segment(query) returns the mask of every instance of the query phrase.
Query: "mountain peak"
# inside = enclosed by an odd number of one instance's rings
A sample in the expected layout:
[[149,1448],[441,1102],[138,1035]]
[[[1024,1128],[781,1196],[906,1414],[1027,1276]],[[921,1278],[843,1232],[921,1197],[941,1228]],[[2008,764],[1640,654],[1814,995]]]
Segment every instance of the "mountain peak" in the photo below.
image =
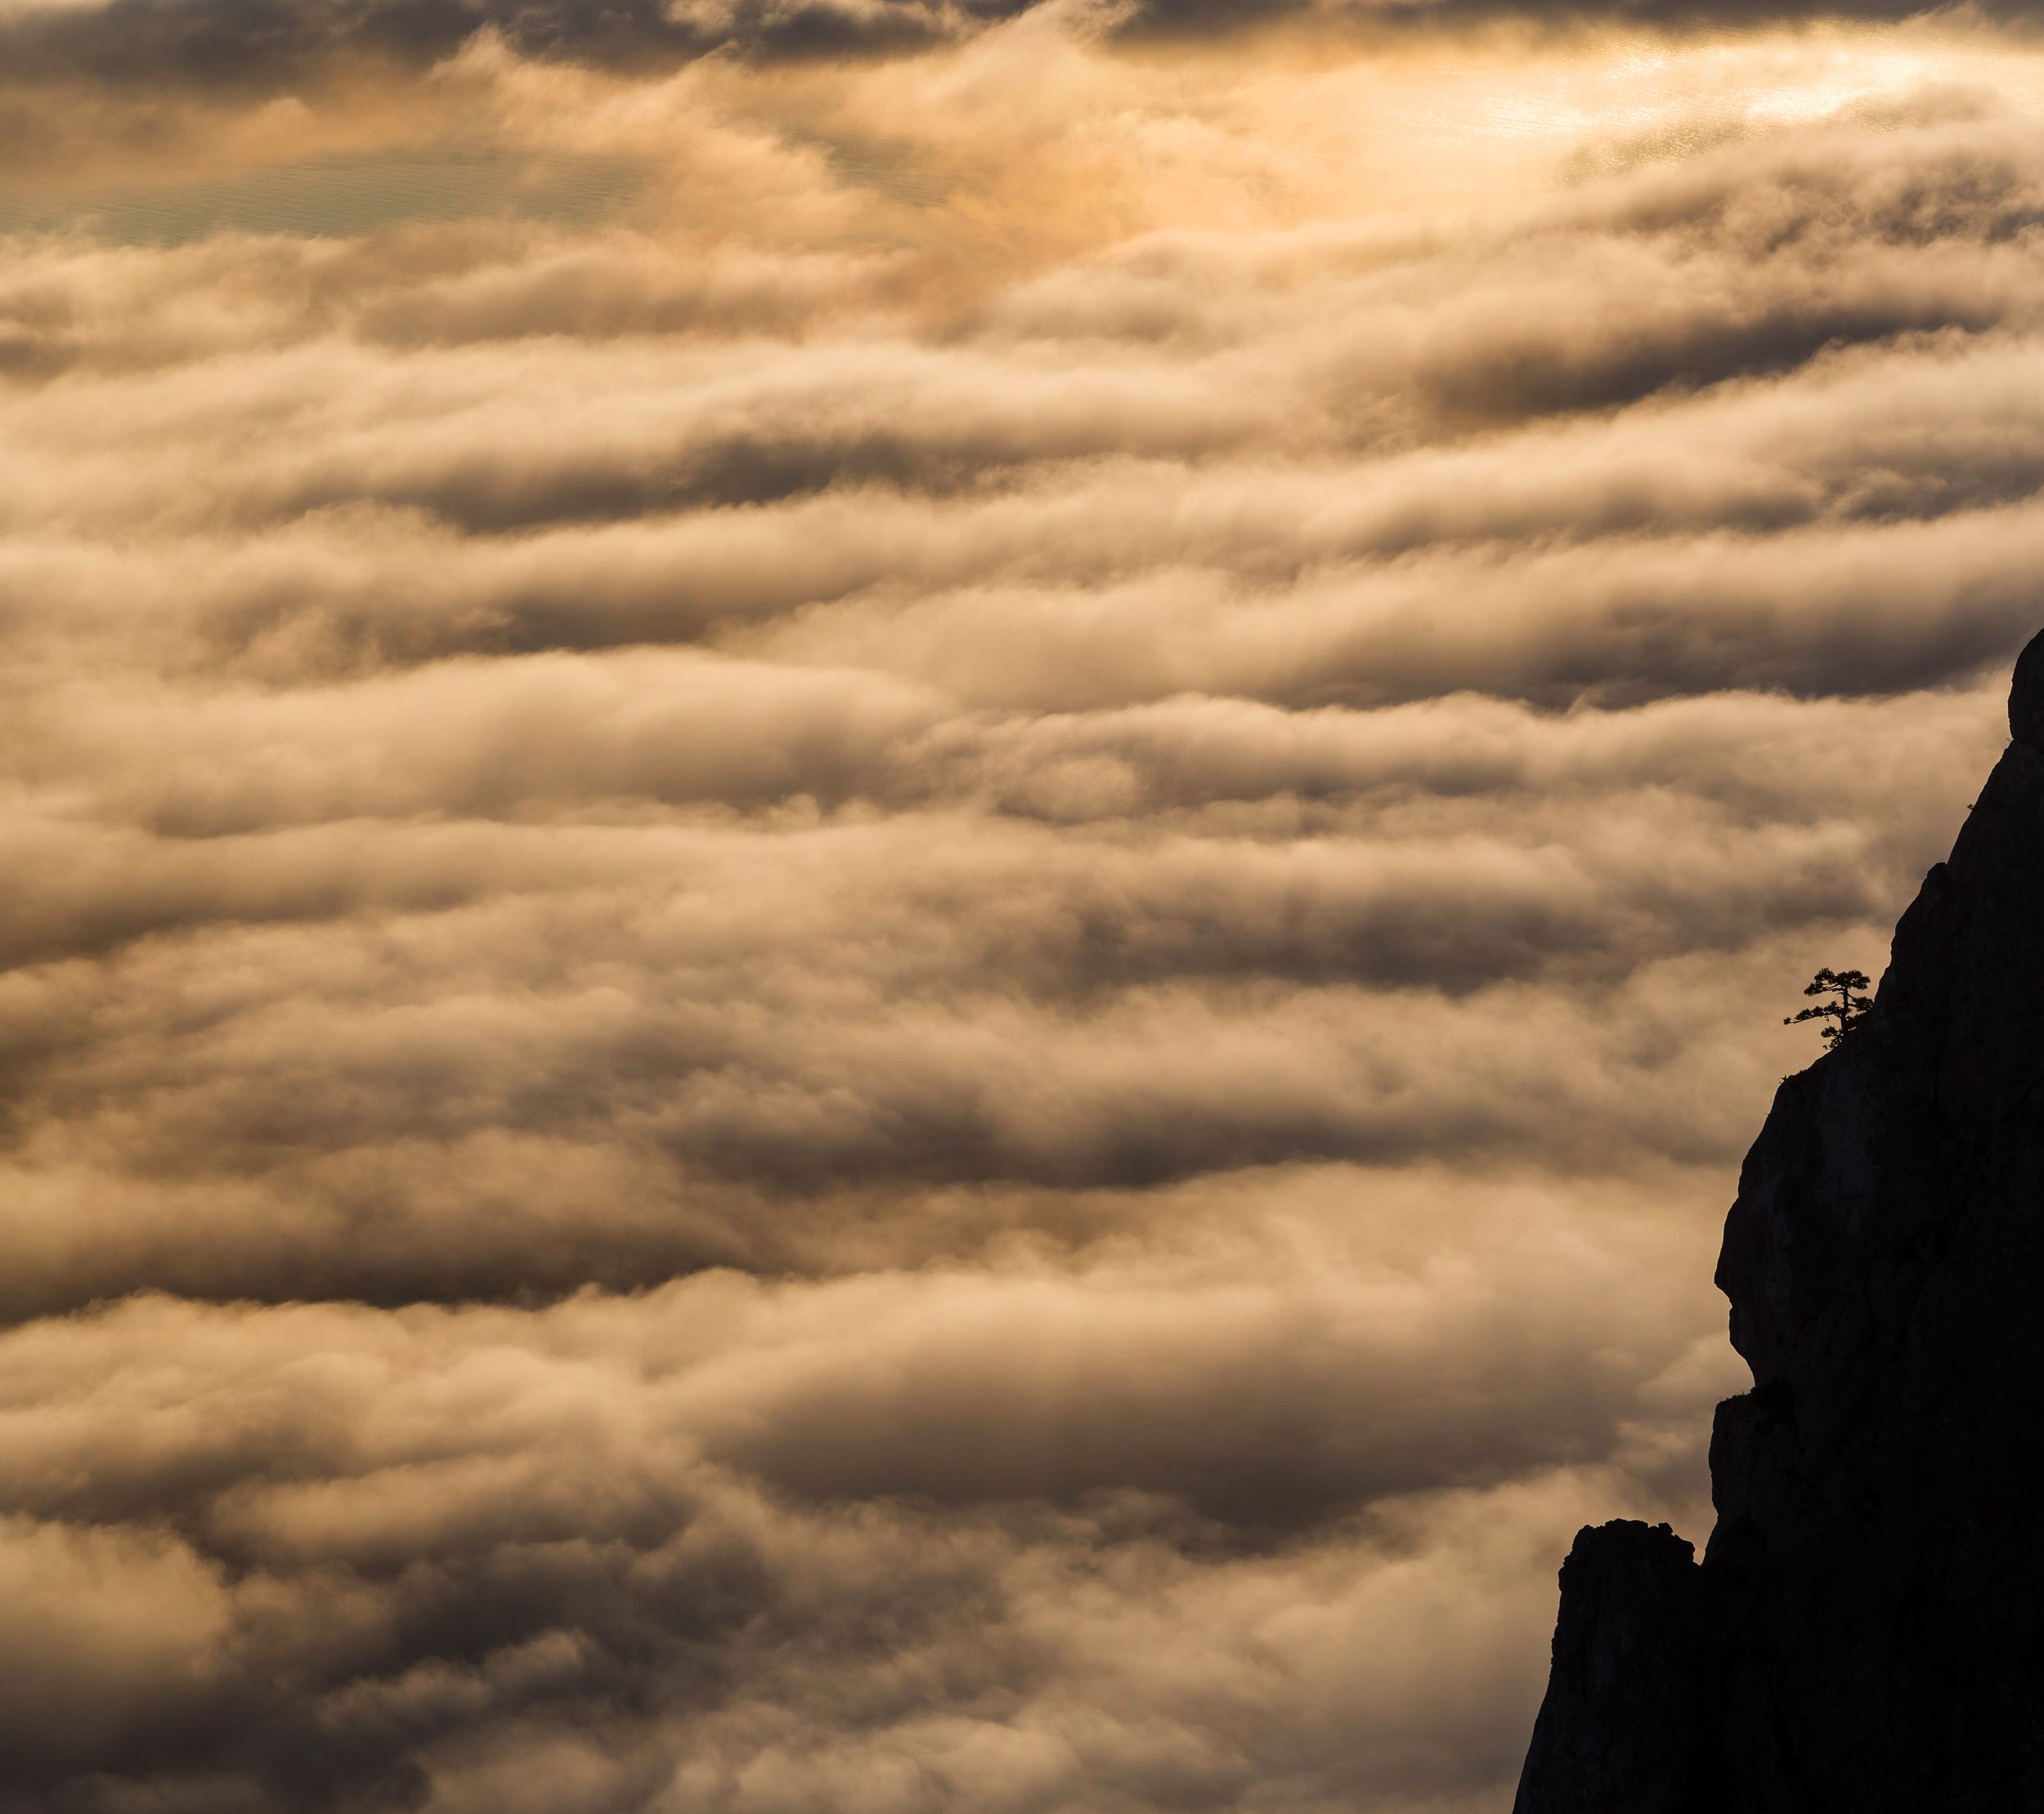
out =
[[1742,1169],[1718,1266],[1734,1346],[1754,1371],[1755,1389],[1719,1407],[1710,1457],[1718,1522],[1701,1564],[1688,1564],[1643,1525],[1585,1532],[1565,1566],[1552,1677],[1521,1782],[1517,1814],[1943,1814],[2044,1807],[2044,1547],[2036,1541],[2037,1494],[2044,1475],[2044,635],[2017,661],[2010,709],[2013,737],[1953,845],[1901,920],[1872,1011],[1835,1050],[1783,1083]]

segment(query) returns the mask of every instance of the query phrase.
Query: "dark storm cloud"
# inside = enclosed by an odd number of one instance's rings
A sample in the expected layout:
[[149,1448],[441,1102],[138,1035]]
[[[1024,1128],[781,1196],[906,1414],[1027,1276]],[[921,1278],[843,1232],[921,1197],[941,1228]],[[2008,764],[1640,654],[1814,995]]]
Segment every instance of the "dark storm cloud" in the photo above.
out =
[[[329,105],[310,77],[356,56],[458,62],[391,84],[391,110],[643,172],[632,208],[593,223],[484,217],[334,238],[232,233],[130,246],[87,224],[0,244],[0,1803],[12,1814],[1154,1814],[1165,1807],[1495,1814],[1524,1735],[1567,1531],[1616,1507],[1698,1526],[1709,1401],[1736,1384],[1709,1265],[1738,1151],[1804,1041],[1778,1023],[1815,962],[1879,966],[1885,932],[2001,741],[1999,665],[2036,624],[2044,536],[2044,183],[2024,58],[1982,34],[1733,38],[1599,64],[1594,42],[1465,67],[1101,47],[1097,19],[873,8],[854,13],[133,11],[16,17],[105,185],[142,181],[137,145],[227,169],[386,130],[372,90]],[[917,32],[942,54],[849,56]]]

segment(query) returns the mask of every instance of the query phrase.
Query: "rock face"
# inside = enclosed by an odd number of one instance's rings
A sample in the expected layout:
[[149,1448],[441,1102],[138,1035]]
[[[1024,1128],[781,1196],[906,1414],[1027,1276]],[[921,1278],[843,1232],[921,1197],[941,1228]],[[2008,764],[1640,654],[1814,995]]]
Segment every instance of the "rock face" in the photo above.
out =
[[1551,1681],[1522,1774],[1515,1814],[2000,1814],[2044,1808],[2044,635],[2018,661],[2007,747],[1945,862],[1934,867],[1895,931],[1890,965],[1867,1021],[1808,1070],[1784,1082],[1743,1169],[1716,1273],[1755,1389],[1719,1406],[1710,1455],[1718,1524],[1700,1565],[1667,1529],[1621,1522],[1582,1532],[1565,1566]]

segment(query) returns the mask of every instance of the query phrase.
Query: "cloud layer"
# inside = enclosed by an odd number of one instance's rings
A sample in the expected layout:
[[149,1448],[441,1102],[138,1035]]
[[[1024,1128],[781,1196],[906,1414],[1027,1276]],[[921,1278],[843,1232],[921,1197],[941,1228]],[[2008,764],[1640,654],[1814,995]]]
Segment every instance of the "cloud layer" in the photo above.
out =
[[[1503,29],[1565,38],[1619,26],[1695,34],[1814,23],[1890,25],[1951,11],[1936,0],[346,0],[315,6],[301,0],[10,0],[0,11],[0,64],[19,80],[252,95],[382,69],[428,67],[486,33],[524,56],[626,74],[681,66],[703,57],[735,57],[764,65],[878,59],[958,46],[1037,11],[1096,35],[1139,45],[1237,44],[1274,29],[1349,45]],[[2029,17],[2021,0],[1975,0],[1963,16],[2021,27]]]
[[2002,666],[2044,613],[2044,149],[2029,111],[2044,67],[1980,20],[1652,37],[1341,42],[1191,11],[1022,14],[881,4],[858,11],[44,9],[8,14],[1,104],[17,122],[0,246],[0,1806],[26,1814],[903,1814],[1502,1809],[1540,1683],[1555,1564],[1579,1519],[1636,1512],[1701,1534],[1706,1408],[1737,1382],[1708,1279],[1721,1207],[1776,1077],[1813,1055],[1779,1020],[1820,962],[1867,967],[1997,746]]

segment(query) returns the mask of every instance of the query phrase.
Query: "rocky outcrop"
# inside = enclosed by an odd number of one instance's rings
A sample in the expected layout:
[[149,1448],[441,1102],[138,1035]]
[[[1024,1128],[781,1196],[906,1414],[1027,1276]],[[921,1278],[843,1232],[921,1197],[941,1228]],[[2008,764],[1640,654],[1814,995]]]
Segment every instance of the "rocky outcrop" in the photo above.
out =
[[1539,1718],[1520,1790],[1521,1806],[1623,1807],[1643,1814],[1688,1814],[1702,1761],[1697,1749],[1702,1731],[1693,1715],[1702,1691],[1695,1670],[1703,1651],[1701,1580],[1692,1544],[1665,1525],[1620,1521],[1580,1531],[1561,1572],[1562,1608],[1554,1639],[1552,1685]]
[[1889,966],[1867,1019],[1809,1069],[1784,1082],[1743,1169],[1716,1276],[1731,1301],[1732,1341],[1754,1371],[1754,1390],[1719,1407],[1710,1456],[1717,1525],[1701,1565],[1681,1559],[1673,1533],[1621,1523],[1582,1533],[1565,1567],[1552,1677],[1522,1778],[1516,1814],[1983,1814],[2044,1808],[2044,636],[2018,662],[2010,708],[2012,737],[1945,862],[1934,867],[1897,928]]

